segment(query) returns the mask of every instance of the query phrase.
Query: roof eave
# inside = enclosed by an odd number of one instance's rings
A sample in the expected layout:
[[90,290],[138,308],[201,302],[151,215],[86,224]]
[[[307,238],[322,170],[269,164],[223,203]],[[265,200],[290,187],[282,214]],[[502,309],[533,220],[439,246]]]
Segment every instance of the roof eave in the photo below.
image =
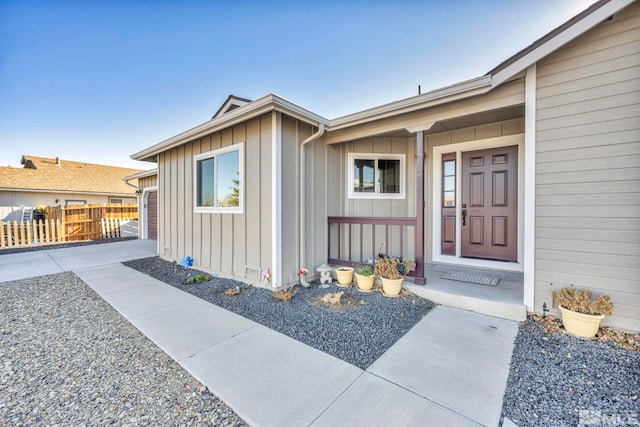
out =
[[158,170],[159,169],[156,168],[152,169],[136,173],[125,177],[124,180],[126,181],[130,180],[143,178],[153,176],[158,174]]
[[331,131],[389,117],[414,111],[466,98],[488,92],[492,88],[490,76],[485,75],[480,77],[465,81],[412,97],[393,102],[377,107],[369,109],[356,113],[331,120],[329,130]]
[[101,192],[81,190],[64,190],[42,189],[32,189],[20,188],[4,187],[0,187],[0,191],[27,192],[31,193],[35,192],[40,193],[72,194],[87,195],[115,196],[128,197],[132,196],[136,196],[135,191],[130,192]]
[[314,125],[323,124],[329,124],[327,119],[275,94],[269,94],[246,105],[230,111],[219,117],[215,118],[130,156],[133,160],[156,161],[155,156],[160,153],[212,133],[235,125],[242,122],[259,116],[272,111],[279,111],[298,119]]
[[636,0],[603,0],[596,3],[584,11],[536,41],[531,45],[517,53],[486,74],[492,78],[492,86],[496,87],[507,81],[559,48],[633,3]]

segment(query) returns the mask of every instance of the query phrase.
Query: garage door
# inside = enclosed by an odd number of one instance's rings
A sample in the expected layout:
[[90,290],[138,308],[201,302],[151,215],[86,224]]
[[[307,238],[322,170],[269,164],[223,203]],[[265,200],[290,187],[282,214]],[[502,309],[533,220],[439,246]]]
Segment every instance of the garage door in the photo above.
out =
[[147,198],[147,207],[146,211],[147,217],[147,237],[150,239],[157,239],[157,191],[153,191],[148,193]]

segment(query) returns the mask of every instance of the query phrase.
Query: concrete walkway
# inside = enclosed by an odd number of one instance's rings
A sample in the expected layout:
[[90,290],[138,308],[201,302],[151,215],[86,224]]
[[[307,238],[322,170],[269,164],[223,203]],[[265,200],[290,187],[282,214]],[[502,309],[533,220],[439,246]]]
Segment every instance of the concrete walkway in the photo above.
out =
[[254,322],[199,299],[120,264],[123,260],[149,256],[150,246],[145,240],[74,248],[0,256],[0,281],[15,280],[6,272],[7,266],[18,271],[45,274],[71,269],[103,298],[169,355],[237,412],[246,421],[253,426],[330,426],[339,425],[362,426],[409,426],[436,425],[459,426],[498,426],[517,323],[450,308],[438,306],[365,371]]

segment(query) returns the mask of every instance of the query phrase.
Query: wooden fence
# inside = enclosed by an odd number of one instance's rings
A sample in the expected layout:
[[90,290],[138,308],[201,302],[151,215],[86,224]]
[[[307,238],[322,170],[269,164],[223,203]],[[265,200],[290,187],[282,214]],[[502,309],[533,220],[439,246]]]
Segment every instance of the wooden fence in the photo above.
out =
[[65,234],[69,241],[90,240],[104,239],[102,219],[115,220],[137,220],[138,216],[138,209],[136,204],[91,204],[89,205],[74,205],[55,208],[60,210],[60,212],[52,212],[52,216],[60,215],[62,219]]
[[60,220],[53,220],[49,219],[44,221],[30,222],[0,222],[0,248],[23,246],[33,246],[65,242],[64,228]]
[[67,241],[96,240],[104,238],[121,238],[121,228],[124,222],[138,219],[137,204],[96,204],[94,205],[81,205],[46,207],[45,221],[31,222],[0,222],[0,248],[23,246],[32,246],[56,243],[61,243]]

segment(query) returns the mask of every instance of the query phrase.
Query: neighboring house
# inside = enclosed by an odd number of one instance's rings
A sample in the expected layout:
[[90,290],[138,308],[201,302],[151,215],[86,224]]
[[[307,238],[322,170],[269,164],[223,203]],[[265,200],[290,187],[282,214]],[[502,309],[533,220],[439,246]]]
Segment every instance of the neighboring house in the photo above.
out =
[[51,206],[81,204],[112,203],[137,203],[137,184],[136,180],[126,183],[125,177],[141,171],[136,169],[109,166],[52,158],[46,158],[24,155],[21,160],[22,168],[0,167],[0,221],[17,221],[31,219],[34,207],[43,206]]
[[142,239],[157,239],[158,221],[158,176],[157,169],[143,171],[126,177],[127,181],[137,180],[138,184],[138,192],[139,196],[138,205],[139,218],[138,225],[138,237]]
[[262,268],[270,268],[272,281],[285,284],[301,265],[313,269],[323,263],[375,258],[378,251],[414,257],[418,263],[415,281],[423,284],[426,262],[524,272],[523,306],[540,314],[544,303],[552,308],[551,291],[570,284],[610,294],[617,307],[606,325],[640,331],[640,3],[629,0],[600,1],[479,78],[332,120],[328,120],[272,93],[250,103],[230,96],[223,111],[209,121],[131,156],[135,159],[158,162],[158,232],[160,256],[177,261],[190,254],[199,268],[257,284]]

